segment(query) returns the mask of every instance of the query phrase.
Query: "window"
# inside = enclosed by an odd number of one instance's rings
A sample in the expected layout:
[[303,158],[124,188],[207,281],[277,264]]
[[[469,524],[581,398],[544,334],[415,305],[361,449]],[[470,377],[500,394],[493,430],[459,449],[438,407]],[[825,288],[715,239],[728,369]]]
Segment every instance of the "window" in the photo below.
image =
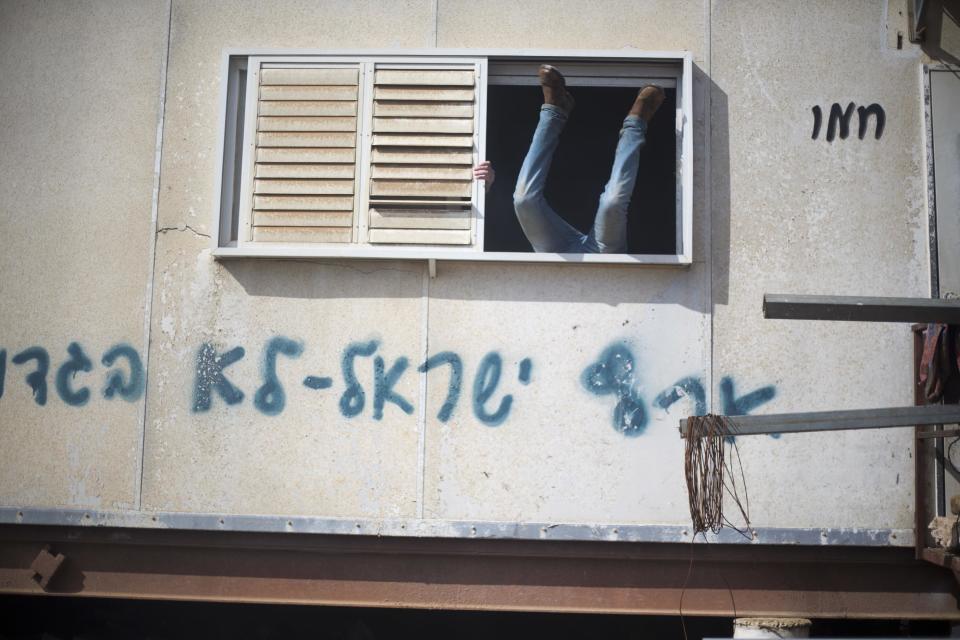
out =
[[[433,51],[413,54],[228,52],[224,62],[222,164],[218,176],[219,194],[215,256],[336,257],[684,264],[690,262],[692,158],[689,54],[665,54],[534,52]],[[536,70],[543,61],[561,68],[578,103],[563,134],[547,184],[547,198],[570,224],[586,234],[612,163],[620,124],[639,87],[651,81],[664,88],[667,99],[649,126],[629,216],[626,254],[533,253],[513,212],[514,183],[536,125],[541,99]],[[481,159],[491,159],[498,174],[489,195],[473,178],[472,168]]]

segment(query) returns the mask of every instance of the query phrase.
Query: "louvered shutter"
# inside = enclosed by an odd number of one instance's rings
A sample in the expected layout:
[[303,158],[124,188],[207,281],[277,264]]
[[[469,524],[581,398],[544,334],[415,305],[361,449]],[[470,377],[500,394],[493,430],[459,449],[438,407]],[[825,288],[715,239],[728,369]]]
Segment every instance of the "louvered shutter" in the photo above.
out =
[[348,243],[353,239],[357,165],[357,140],[359,65],[336,68],[265,66],[260,71],[257,103],[255,164],[251,218],[253,242],[325,242]]
[[474,158],[474,133],[476,109],[476,72],[473,64],[459,68],[429,69],[402,69],[376,68],[374,73],[373,120],[370,163],[368,238],[369,243],[469,245],[472,237],[472,166]]

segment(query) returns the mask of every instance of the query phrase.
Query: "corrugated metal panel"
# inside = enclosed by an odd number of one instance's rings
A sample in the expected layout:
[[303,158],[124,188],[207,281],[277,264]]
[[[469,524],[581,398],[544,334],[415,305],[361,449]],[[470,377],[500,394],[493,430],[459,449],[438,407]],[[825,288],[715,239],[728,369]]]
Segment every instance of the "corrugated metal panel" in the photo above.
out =
[[338,131],[352,132],[356,131],[356,117],[319,116],[309,117],[283,116],[261,116],[258,121],[258,131],[282,131],[331,132]]
[[342,148],[258,148],[256,158],[257,163],[354,163],[356,156],[356,148],[340,147]]
[[377,100],[374,105],[374,116],[453,118],[471,118],[473,114],[473,105],[454,102],[434,102],[426,101],[392,102]]
[[428,196],[437,197],[469,197],[472,185],[469,181],[464,182],[458,181],[429,181],[413,179],[399,180],[383,180],[373,179],[371,183],[371,196],[411,196],[424,197]]
[[348,227],[352,226],[353,211],[309,211],[257,211],[258,224],[266,226],[310,227],[314,226],[325,227]]
[[468,119],[464,118],[457,119],[447,118],[412,118],[378,117],[374,118],[374,133],[391,132],[414,133],[428,131],[432,133],[473,133],[473,122],[472,117]]
[[263,116],[347,116],[356,114],[356,103],[352,100],[331,100],[327,101],[321,100],[261,100],[259,114]]
[[255,171],[255,178],[330,178],[353,179],[355,174],[355,167],[351,164],[279,164],[257,163]]
[[473,102],[475,98],[473,89],[405,87],[401,86],[395,87],[379,87],[375,87],[374,96],[376,100],[430,101],[464,101]]
[[471,169],[473,161],[475,102],[475,71],[472,67],[462,69],[376,70],[374,78],[374,105],[368,241],[372,243],[449,244],[466,245],[471,243],[473,178]]
[[474,87],[475,83],[474,71],[472,69],[466,70],[386,70],[380,69],[375,72],[375,84],[379,86],[394,85],[421,86],[459,86]]
[[469,212],[463,211],[424,210],[416,207],[402,208],[387,208],[379,207],[370,209],[370,226],[376,228],[391,229],[450,229],[469,230],[471,226],[471,217]]
[[471,234],[469,230],[407,229],[374,229],[369,230],[370,242],[386,244],[429,244],[468,245],[471,241]]
[[352,132],[278,132],[272,131],[270,132],[259,132],[257,136],[257,146],[262,147],[282,147],[286,148],[295,147],[324,148],[335,147],[356,147],[356,134]]
[[283,227],[255,226],[253,236],[255,242],[324,243],[332,242],[339,243],[346,243],[351,241],[352,233],[352,227]]
[[416,164],[420,165],[435,164],[465,165],[469,167],[472,162],[472,151],[464,149],[409,148],[387,147],[380,148],[374,147],[372,157],[373,164]]
[[469,135],[454,135],[427,133],[418,134],[391,134],[374,134],[373,139],[374,146],[412,146],[435,147],[452,147],[473,148],[473,138]]
[[353,211],[353,198],[349,196],[254,196],[254,210],[340,210]]
[[341,101],[358,100],[358,86],[287,86],[281,85],[279,86],[260,86],[260,100],[271,101]]
[[472,180],[472,172],[470,166],[452,166],[430,165],[423,166],[413,165],[374,165],[372,171],[372,178],[398,179],[402,178],[407,179],[430,180],[463,180],[468,181]]
[[334,194],[354,194],[354,182],[352,178],[347,180],[328,180],[294,179],[290,180],[260,179],[255,180],[254,194],[311,194],[315,195]]
[[260,80],[261,86],[268,85],[317,85],[321,86],[342,85],[358,85],[359,68],[355,67],[351,68],[265,68],[260,71]]
[[257,130],[257,143],[252,220],[254,242],[351,242],[353,233],[355,181],[357,173],[356,159],[359,65],[345,68],[263,68],[260,72]]

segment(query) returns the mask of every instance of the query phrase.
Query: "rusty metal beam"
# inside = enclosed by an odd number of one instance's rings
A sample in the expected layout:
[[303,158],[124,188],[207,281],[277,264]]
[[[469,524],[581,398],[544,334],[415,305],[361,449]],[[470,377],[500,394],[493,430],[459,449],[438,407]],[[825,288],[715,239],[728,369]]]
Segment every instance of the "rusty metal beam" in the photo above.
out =
[[301,603],[350,606],[676,615],[683,600],[683,615],[732,615],[936,619],[960,619],[951,572],[914,559],[910,548],[850,548],[646,543],[381,539],[339,536],[160,531],[11,525],[0,527],[0,593],[43,594],[29,566],[44,545],[67,558],[46,591],[58,595],[236,602]]
[[928,431],[920,432],[916,437],[919,439],[939,439],[960,436],[960,429],[948,429],[950,430]]

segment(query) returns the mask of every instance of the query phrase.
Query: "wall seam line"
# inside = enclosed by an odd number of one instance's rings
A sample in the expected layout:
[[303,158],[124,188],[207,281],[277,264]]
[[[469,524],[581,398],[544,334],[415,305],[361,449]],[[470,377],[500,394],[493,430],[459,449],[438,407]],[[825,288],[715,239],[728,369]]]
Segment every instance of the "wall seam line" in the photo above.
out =
[[927,230],[926,247],[928,255],[928,269],[929,291],[932,298],[940,298],[939,273],[939,250],[937,232],[936,186],[934,156],[933,120],[932,81],[928,65],[920,65],[920,81],[923,104],[922,123],[924,134],[925,185],[925,197],[927,208]]
[[161,65],[161,76],[154,165],[154,181],[151,200],[151,236],[148,274],[145,299],[143,353],[143,360],[145,376],[143,406],[139,420],[140,442],[137,472],[135,478],[135,509],[139,512],[142,508],[143,484],[145,461],[145,442],[149,387],[152,310],[156,263],[158,232],[161,168],[166,95],[172,24],[172,8],[173,0],[168,0],[167,13],[166,45]]
[[[419,396],[417,425],[418,429],[417,474],[416,519],[421,520],[424,516],[426,444],[427,381],[428,371],[420,373],[419,384]],[[429,288],[430,282],[429,263],[425,263],[422,278],[421,317],[421,363],[426,363],[429,356]]]
[[704,124],[704,192],[705,196],[704,211],[707,220],[706,231],[703,238],[706,287],[706,305],[708,326],[707,330],[708,342],[706,351],[708,359],[706,388],[708,412],[717,412],[714,402],[715,355],[715,320],[713,267],[714,263],[712,245],[714,227],[712,204],[713,200],[712,165],[712,123],[713,119],[712,100],[713,87],[712,70],[712,0],[705,0],[706,18],[705,22],[706,34],[706,73],[704,97],[704,109],[705,113]]

